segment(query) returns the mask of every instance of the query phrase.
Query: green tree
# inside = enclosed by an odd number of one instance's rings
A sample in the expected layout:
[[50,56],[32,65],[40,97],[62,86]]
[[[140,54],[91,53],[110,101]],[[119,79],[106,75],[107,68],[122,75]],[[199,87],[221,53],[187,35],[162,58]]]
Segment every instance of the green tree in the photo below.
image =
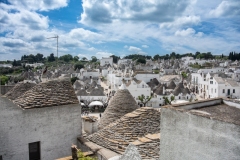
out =
[[72,86],[74,84],[76,80],[80,80],[79,79],[78,77],[72,77],[71,80]]
[[55,61],[55,58],[53,53],[52,52],[48,58],[48,61],[51,62]]
[[78,56],[74,56],[73,60],[76,62],[79,61],[79,57]]
[[170,100],[168,99],[169,98],[164,96],[163,98],[164,100],[165,105],[166,105],[170,104],[171,106],[171,102],[174,101],[175,97],[173,96],[170,97]]
[[14,60],[12,64],[13,66],[17,66],[17,63],[15,59]]
[[188,74],[187,76],[187,73],[183,72],[181,72],[182,80],[183,83],[183,80],[187,78]]
[[142,58],[140,58],[136,61],[139,63],[146,64],[146,59]]
[[145,107],[147,103],[151,100],[152,96],[148,96],[144,97],[146,96],[142,94],[141,96],[138,96],[138,100],[142,101],[141,102],[141,104],[142,102]]
[[91,62],[96,62],[97,60],[98,59],[94,56],[92,56],[91,59],[92,59]]
[[86,61],[87,59],[88,58],[84,57],[80,60]]
[[43,54],[37,53],[37,55],[35,57],[36,62],[41,62],[45,59],[42,58],[44,57]]
[[121,58],[114,55],[109,56],[113,58],[113,63],[117,63],[117,61]]
[[154,55],[153,59],[156,60],[160,59],[160,58],[159,54],[155,55]]
[[8,82],[9,78],[7,76],[1,75],[0,77],[1,85],[4,85]]
[[74,60],[73,59],[72,55],[68,54],[66,55],[60,56],[59,59],[64,61],[67,62]]
[[74,66],[74,70],[76,70],[78,68],[79,69],[84,68],[84,65],[83,64],[78,62],[78,64],[77,62]]

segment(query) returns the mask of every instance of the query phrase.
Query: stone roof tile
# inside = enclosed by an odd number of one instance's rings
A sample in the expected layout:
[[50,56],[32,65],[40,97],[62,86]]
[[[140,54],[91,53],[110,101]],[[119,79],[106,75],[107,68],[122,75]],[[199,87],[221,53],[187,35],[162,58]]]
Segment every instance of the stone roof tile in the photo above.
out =
[[27,83],[21,82],[17,84],[13,87],[15,88],[13,88],[4,95],[9,99],[14,100],[20,96],[25,92],[27,91],[36,85],[36,83],[32,83],[26,82]]
[[125,115],[116,121],[112,123],[95,133],[87,137],[87,139],[101,146],[111,150],[118,153],[123,154],[125,150],[130,143],[135,144],[143,160],[144,159],[159,159],[160,141],[160,111],[157,110],[151,107],[143,107]]
[[110,101],[108,106],[103,114],[101,119],[99,123],[99,129],[101,129],[111,123],[122,117],[124,115],[135,110],[135,109],[139,108],[139,107],[131,94],[127,89],[119,89],[115,94]]
[[16,104],[22,108],[26,109],[33,108],[49,107],[54,106],[64,105],[73,104],[77,104],[79,103],[76,95],[70,81],[68,80],[52,80],[54,81],[49,81],[41,83],[38,84],[13,101]]

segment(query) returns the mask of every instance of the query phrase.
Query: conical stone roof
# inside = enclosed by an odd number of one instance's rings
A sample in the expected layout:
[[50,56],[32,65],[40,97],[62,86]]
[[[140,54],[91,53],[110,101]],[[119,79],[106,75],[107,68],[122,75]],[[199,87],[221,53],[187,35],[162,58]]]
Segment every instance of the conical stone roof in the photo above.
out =
[[119,89],[115,94],[110,101],[108,106],[103,114],[101,119],[98,125],[98,128],[101,129],[108,125],[109,124],[117,120],[122,117],[122,116],[139,108],[139,107],[131,94],[127,89]]
[[184,86],[182,82],[181,83],[180,82],[174,90],[173,93],[176,97],[177,96],[181,93],[183,92],[184,88]]
[[167,89],[175,89],[176,87],[176,85],[172,80],[169,85],[168,84]]
[[87,139],[97,144],[98,145],[111,150],[120,154],[123,154],[128,145],[132,144],[136,145],[137,149],[141,155],[142,159],[159,159],[160,141],[160,115],[161,117],[160,111],[151,107],[142,107],[130,113],[126,114],[119,119],[93,134],[88,136]]
[[25,92],[29,90],[36,85],[35,83],[31,83],[27,82],[27,83],[22,82],[17,84],[12,88],[12,89],[5,94],[5,96],[9,99],[14,100],[20,96]]
[[22,108],[29,109],[27,108],[32,108],[47,107],[65,105],[74,104],[78,104],[79,102],[72,86],[70,81],[68,80],[52,80],[54,81],[49,81],[42,83],[40,83],[36,85],[16,99],[13,102]]

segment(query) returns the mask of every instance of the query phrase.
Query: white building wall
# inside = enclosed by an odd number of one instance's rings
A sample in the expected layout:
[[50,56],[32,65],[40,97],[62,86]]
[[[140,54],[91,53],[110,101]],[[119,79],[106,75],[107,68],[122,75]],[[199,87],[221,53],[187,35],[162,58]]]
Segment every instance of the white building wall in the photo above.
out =
[[160,75],[158,74],[138,74],[134,77],[137,78],[135,79],[142,80],[147,83],[151,81],[150,80],[154,78],[159,79]]
[[225,160],[234,159],[240,159],[240,138],[239,125],[232,124],[217,120],[211,119],[205,117],[193,115],[186,112],[177,111],[173,109],[167,108],[161,108],[161,132],[160,151],[161,159],[166,160],[180,159],[183,160],[200,160],[221,159]]
[[79,104],[59,106],[40,108],[31,109],[23,110],[21,109],[10,101],[8,99],[0,97],[0,139],[0,155],[2,155],[3,160],[29,160],[29,155],[28,144],[34,142],[40,141],[41,151],[41,160],[52,160],[58,158],[69,156],[71,152],[70,148],[72,144],[77,144],[77,137],[81,135],[81,108]]
[[94,78],[98,78],[100,75],[100,73],[98,72],[83,72],[82,76],[85,77],[90,78],[90,77]]
[[100,61],[100,66],[105,66],[103,65],[110,64],[112,67],[113,63],[113,58],[111,57],[102,57],[102,59]]

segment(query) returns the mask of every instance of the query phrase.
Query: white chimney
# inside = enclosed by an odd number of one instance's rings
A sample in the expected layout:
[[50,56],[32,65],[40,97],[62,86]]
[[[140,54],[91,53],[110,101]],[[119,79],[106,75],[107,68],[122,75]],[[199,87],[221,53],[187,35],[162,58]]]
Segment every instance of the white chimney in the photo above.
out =
[[163,95],[165,95],[165,86],[163,86]]

